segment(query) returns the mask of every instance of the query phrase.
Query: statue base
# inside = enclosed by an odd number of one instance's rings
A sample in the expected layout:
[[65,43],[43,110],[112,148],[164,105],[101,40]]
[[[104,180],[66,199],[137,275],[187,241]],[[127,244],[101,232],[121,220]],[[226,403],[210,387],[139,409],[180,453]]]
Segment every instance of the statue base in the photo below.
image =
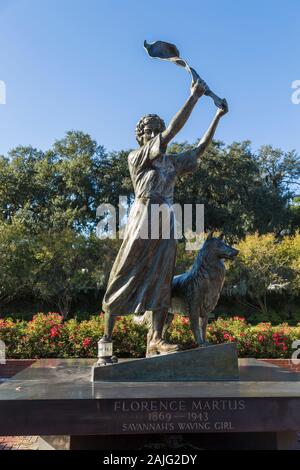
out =
[[122,360],[124,361],[114,364],[109,364],[104,367],[95,364],[92,369],[92,381],[97,382],[136,382],[207,381],[238,380],[239,376],[237,352],[235,343],[225,343],[227,344],[214,345],[166,354],[163,354],[148,358]]

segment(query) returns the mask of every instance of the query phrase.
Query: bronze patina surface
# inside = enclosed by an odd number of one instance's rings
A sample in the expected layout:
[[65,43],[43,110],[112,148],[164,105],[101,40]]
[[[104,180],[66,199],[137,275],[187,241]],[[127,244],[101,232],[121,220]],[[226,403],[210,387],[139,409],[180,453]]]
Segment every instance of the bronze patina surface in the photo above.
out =
[[[216,97],[218,108],[208,130],[195,147],[188,151],[178,154],[171,154],[167,149],[168,145],[185,125],[198,101],[202,96],[210,92],[206,83],[197,75],[192,83],[189,97],[167,126],[157,114],[148,114],[141,118],[136,127],[136,137],[139,147],[128,155],[128,164],[135,194],[135,200],[130,212],[121,247],[112,268],[102,306],[105,316],[105,328],[103,342],[111,342],[116,316],[151,312],[152,319],[147,340],[147,356],[180,350],[179,345],[169,344],[165,339],[165,326],[171,305],[171,284],[174,273],[177,240],[174,234],[174,223],[173,196],[177,177],[196,171],[198,163],[212,140],[220,120],[228,111],[227,102]],[[163,206],[168,215],[169,235],[165,236],[162,222],[152,223],[152,207],[157,204]],[[152,45],[148,51],[152,54],[166,59],[170,50],[175,50],[175,56],[178,51],[173,45],[167,44],[167,56],[165,52],[166,43],[159,42],[159,47]],[[105,360],[99,358],[99,365],[105,364]]]
[[208,347],[200,347],[171,354],[159,355],[147,358],[125,361],[105,367],[93,367],[92,374],[92,380],[97,381],[131,382],[135,381],[139,382],[200,381],[238,380],[239,376],[236,346],[233,342],[228,344],[212,345]]

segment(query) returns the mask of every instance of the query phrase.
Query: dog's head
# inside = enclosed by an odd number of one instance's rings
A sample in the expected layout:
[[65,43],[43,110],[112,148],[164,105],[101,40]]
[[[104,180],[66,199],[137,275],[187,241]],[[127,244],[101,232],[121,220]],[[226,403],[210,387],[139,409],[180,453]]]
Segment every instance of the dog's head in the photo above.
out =
[[212,232],[210,232],[207,237],[203,246],[203,250],[208,252],[209,257],[215,258],[232,260],[238,255],[239,251],[224,242],[224,236],[223,232],[219,237],[214,237]]

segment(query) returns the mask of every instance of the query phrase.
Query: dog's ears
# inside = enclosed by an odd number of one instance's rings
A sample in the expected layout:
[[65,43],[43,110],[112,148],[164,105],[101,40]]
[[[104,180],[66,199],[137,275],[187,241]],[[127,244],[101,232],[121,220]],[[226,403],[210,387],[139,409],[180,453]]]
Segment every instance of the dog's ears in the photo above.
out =
[[[209,231],[206,239],[209,240],[211,240],[213,237],[214,232],[213,231]],[[222,232],[221,232],[218,238],[222,240],[224,240],[225,234]]]

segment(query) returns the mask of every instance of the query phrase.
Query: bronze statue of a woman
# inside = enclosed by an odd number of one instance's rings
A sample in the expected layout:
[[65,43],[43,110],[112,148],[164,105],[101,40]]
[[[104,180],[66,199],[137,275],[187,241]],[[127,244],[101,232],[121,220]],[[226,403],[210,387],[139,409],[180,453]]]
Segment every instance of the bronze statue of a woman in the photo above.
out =
[[[141,228],[145,221],[145,217],[150,221],[149,216],[152,204],[166,204],[172,213],[173,194],[177,176],[197,171],[197,161],[202,156],[213,137],[220,119],[228,110],[226,100],[223,100],[223,107],[218,109],[206,133],[197,146],[191,150],[178,154],[167,154],[167,147],[170,142],[184,126],[199,98],[207,92],[208,88],[204,80],[198,79],[191,87],[191,92],[188,99],[166,128],[163,120],[155,114],[149,114],[140,119],[136,128],[136,137],[140,148],[131,152],[128,157],[128,163],[135,194],[135,201],[131,209],[122,244],[110,274],[109,280],[103,303],[103,310],[105,314],[105,330],[104,341],[111,341],[114,326],[116,317],[131,314],[141,314],[147,311],[152,311],[152,325],[151,332],[148,336],[147,354],[152,355],[177,351],[180,347],[175,344],[169,344],[164,339],[163,331],[166,319],[171,302],[171,283],[174,271],[176,252],[176,240],[173,235],[166,239],[161,236],[144,238],[140,237]],[[174,232],[174,215],[171,219],[171,233]]]

